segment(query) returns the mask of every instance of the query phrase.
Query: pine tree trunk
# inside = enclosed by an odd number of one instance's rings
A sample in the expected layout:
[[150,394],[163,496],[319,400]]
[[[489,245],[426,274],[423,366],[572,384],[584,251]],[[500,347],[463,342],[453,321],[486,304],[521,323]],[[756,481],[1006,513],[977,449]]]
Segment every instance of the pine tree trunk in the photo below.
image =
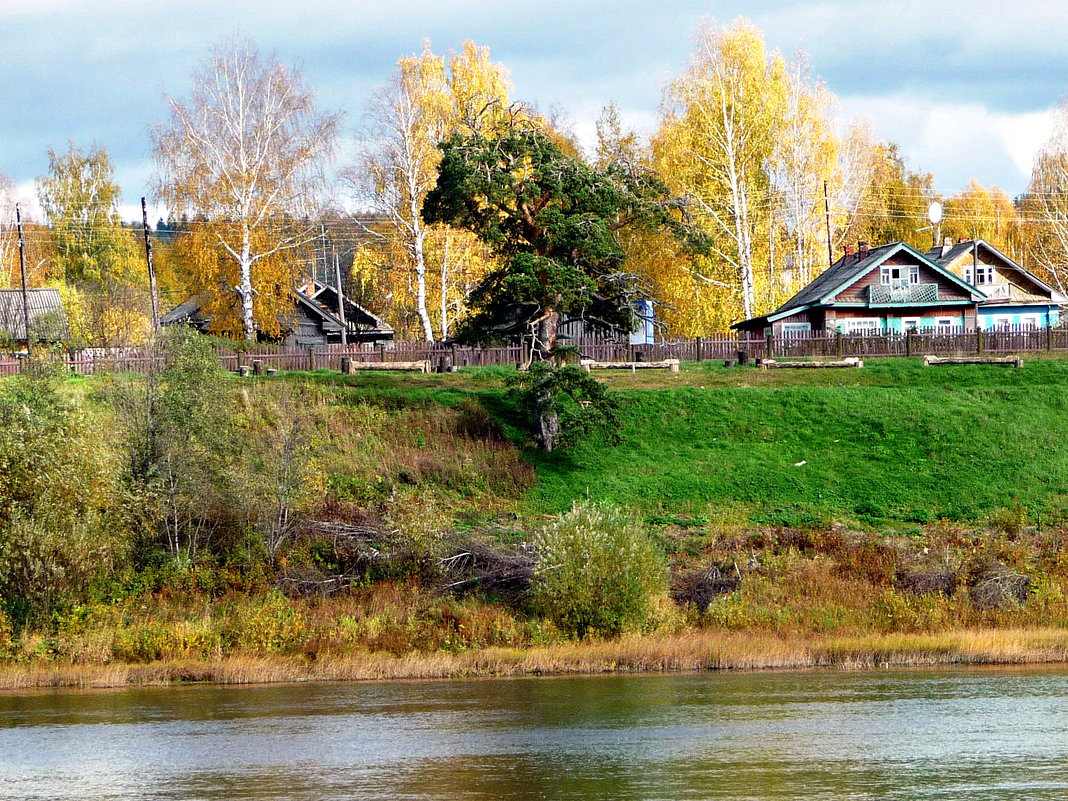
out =
[[538,323],[537,340],[537,349],[540,356],[544,359],[548,359],[557,345],[559,323],[560,319],[559,313],[554,308],[550,308]]
[[546,451],[553,451],[559,437],[560,431],[560,423],[558,414],[554,412],[539,415],[535,421],[535,439],[541,448]]

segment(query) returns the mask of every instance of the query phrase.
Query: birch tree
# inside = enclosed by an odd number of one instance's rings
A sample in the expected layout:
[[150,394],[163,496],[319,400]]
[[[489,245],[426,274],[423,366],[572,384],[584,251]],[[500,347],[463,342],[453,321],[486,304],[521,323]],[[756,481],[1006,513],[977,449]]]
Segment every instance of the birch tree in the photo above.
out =
[[[257,334],[256,293],[289,294],[293,277],[273,275],[270,281],[257,281],[257,265],[309,242],[317,229],[306,221],[314,219],[325,182],[324,168],[332,154],[341,115],[317,111],[312,91],[307,87],[298,71],[272,59],[263,59],[251,41],[237,40],[216,47],[207,62],[194,74],[187,100],[168,97],[171,119],[153,132],[155,158],[159,169],[157,193],[173,215],[187,214],[206,228],[210,240],[236,274],[222,276],[213,290],[237,292],[243,336],[251,341]],[[296,269],[296,259],[285,263]]]
[[14,181],[6,174],[0,172],[0,271],[4,287],[15,285],[19,271],[17,255],[17,237],[15,221],[15,208],[17,198]]
[[738,20],[729,28],[713,24],[704,26],[698,34],[697,47],[688,70],[667,88],[660,129],[654,141],[655,166],[675,190],[686,195],[694,212],[701,217],[713,241],[714,256],[731,266],[740,285],[741,310],[746,318],[756,314],[756,266],[758,251],[767,238],[770,187],[769,168],[782,115],[785,64],[780,55],[767,55],[760,31],[746,20]]
[[[426,195],[435,183],[441,156],[438,145],[456,130],[480,130],[489,127],[508,104],[508,82],[504,69],[490,61],[488,50],[469,41],[449,60],[432,52],[428,41],[419,55],[400,59],[393,77],[372,97],[362,138],[364,151],[358,166],[347,174],[361,197],[389,222],[392,233],[404,247],[412,279],[415,308],[423,338],[431,342],[435,335],[429,307],[428,275],[432,269],[429,260],[428,228],[421,218],[421,206]],[[437,271],[441,280],[439,297],[448,297],[451,272],[448,259],[452,232],[446,229],[433,238],[445,237],[437,251],[441,256]],[[446,336],[449,327],[447,300],[440,319],[442,337]]]
[[822,83],[814,79],[803,55],[798,55],[787,67],[783,125],[775,160],[774,181],[784,229],[788,240],[793,283],[805,285],[821,270],[816,268],[824,262],[826,249],[825,221],[822,187],[824,181],[833,181],[837,172],[837,138],[834,134],[832,114],[834,98]]
[[1062,293],[1068,290],[1068,105],[1062,105],[1055,114],[1053,132],[1036,157],[1030,182],[1023,204],[1029,223],[1028,264],[1041,276],[1048,279]]

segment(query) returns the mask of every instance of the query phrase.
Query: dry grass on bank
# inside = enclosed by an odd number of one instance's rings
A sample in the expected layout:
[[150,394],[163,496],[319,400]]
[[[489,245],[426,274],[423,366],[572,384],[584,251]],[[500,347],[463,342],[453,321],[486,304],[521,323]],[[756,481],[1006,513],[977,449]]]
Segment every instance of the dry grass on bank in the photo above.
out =
[[60,665],[49,663],[0,666],[0,690],[14,691],[60,687],[93,688],[166,685],[182,683],[251,684],[288,682],[426,679],[504,676],[825,668],[850,670],[895,667],[963,665],[1018,665],[1068,662],[1068,629],[956,630],[938,634],[892,634],[846,637],[777,637],[748,633],[692,632],[660,637],[626,637],[613,641],[569,642],[527,649],[489,648],[459,653],[437,652],[396,655],[380,652],[325,656],[315,660],[281,655],[272,657],[235,656],[213,661],[165,661],[146,664]]

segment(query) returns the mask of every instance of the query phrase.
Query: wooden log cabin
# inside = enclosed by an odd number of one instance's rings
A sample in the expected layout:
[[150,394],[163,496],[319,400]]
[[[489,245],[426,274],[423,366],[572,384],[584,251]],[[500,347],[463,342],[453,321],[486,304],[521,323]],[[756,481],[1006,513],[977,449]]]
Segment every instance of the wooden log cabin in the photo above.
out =
[[976,327],[984,294],[964,279],[901,241],[869,249],[863,241],[856,249],[851,247],[828,269],[773,312],[736,323],[731,328],[751,337],[803,335],[813,332],[839,332],[844,334],[904,332],[910,330],[954,331]]
[[943,245],[932,249],[926,254],[927,258],[980,290],[985,296],[978,309],[978,326],[984,330],[1052,327],[1059,323],[1059,306],[1068,301],[1064,295],[1043,281],[992,245],[982,240],[965,240],[955,245],[947,238]]

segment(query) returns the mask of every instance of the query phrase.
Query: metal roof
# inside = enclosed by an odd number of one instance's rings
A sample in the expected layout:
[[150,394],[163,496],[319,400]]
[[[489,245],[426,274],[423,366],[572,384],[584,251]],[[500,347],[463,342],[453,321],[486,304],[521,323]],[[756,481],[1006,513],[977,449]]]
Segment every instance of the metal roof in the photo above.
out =
[[[51,342],[66,341],[69,337],[69,329],[58,290],[53,288],[27,289],[27,304],[31,332],[35,341]],[[0,334],[18,342],[27,341],[23,305],[22,289],[0,289]]]

